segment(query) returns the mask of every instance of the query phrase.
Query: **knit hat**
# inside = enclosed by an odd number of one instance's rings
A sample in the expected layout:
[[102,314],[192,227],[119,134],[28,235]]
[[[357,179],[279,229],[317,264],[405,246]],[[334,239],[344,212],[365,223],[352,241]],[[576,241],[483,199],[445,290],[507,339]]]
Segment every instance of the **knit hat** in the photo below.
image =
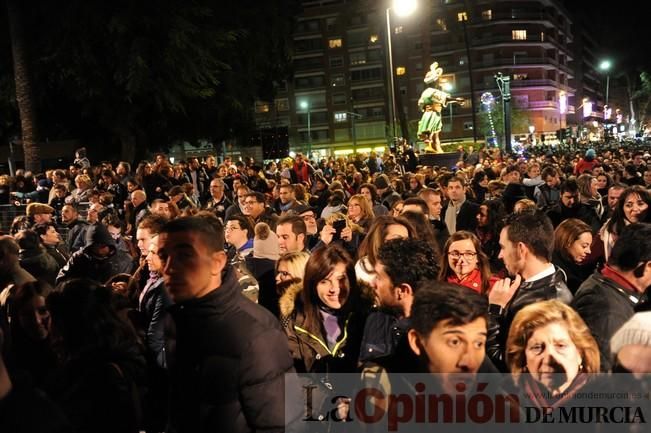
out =
[[278,239],[276,235],[266,223],[261,222],[256,225],[254,229],[255,233],[253,249],[253,258],[259,258],[268,259],[276,261],[279,257],[279,252]]
[[594,149],[589,149],[586,151],[585,158],[587,161],[591,161],[595,159],[596,155],[596,153]]
[[390,183],[388,178],[385,174],[381,174],[375,179],[374,184],[377,189],[386,189],[388,188]]
[[50,214],[54,213],[54,209],[50,206],[46,204],[42,203],[29,203],[26,209],[26,216],[33,216],[37,214]]
[[610,341],[611,349],[611,354],[616,355],[624,347],[628,345],[640,345],[651,346],[651,311],[635,313],[613,336]]

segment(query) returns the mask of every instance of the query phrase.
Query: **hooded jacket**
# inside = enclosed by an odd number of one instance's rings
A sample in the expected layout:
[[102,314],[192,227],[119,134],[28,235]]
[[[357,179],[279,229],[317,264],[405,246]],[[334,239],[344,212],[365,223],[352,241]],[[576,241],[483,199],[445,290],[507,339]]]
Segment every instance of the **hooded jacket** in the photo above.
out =
[[[127,254],[117,250],[113,239],[105,226],[101,224],[96,224],[88,227],[86,231],[86,246],[80,250],[72,254],[65,266],[61,269],[56,279],[56,284],[74,278],[89,278],[104,283],[113,276],[122,273],[131,273],[133,270],[133,262],[131,257]],[[105,245],[109,247],[110,251],[108,255],[104,257],[93,254],[93,248],[101,245]]]

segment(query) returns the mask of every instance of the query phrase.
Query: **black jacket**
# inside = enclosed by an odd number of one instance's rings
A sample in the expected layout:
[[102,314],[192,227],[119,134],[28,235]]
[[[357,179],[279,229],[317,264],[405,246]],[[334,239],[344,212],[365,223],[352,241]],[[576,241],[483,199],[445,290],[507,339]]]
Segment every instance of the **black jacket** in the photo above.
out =
[[580,220],[591,226],[593,233],[597,233],[601,226],[599,218],[592,208],[584,204],[578,204],[571,208],[566,207],[560,202],[551,208],[547,213],[555,229],[562,221],[571,218],[581,219]]
[[284,431],[284,409],[285,391],[284,374],[293,370],[286,337],[277,321],[268,311],[241,295],[234,269],[228,268],[222,275],[222,285],[205,296],[174,304],[169,310],[176,325],[176,361],[171,371],[171,408],[170,431],[184,433],[221,432]]
[[[133,260],[126,252],[117,250],[114,242],[105,226],[100,224],[90,225],[86,232],[86,246],[80,250],[71,255],[67,263],[60,271],[56,278],[56,284],[69,279],[76,278],[90,278],[99,282],[104,283],[113,276],[122,273],[131,273],[133,270]],[[98,244],[107,245],[111,248],[111,253],[105,257],[100,257],[91,253],[93,246]]]
[[618,329],[634,315],[634,307],[641,299],[641,295],[631,292],[612,280],[597,272],[589,277],[580,287],[571,305],[579,314],[591,331],[599,347],[601,356],[601,371],[608,371],[611,366],[610,339]]
[[[456,222],[456,231],[466,230],[467,231],[474,232],[477,226],[477,215],[479,211],[479,205],[466,199],[460,209],[457,215]],[[445,216],[449,205],[445,205],[442,209],[441,214],[441,219],[445,222]]]
[[84,247],[85,245],[85,232],[90,225],[85,221],[80,219],[77,219],[67,225],[68,231],[66,237],[66,245],[68,250],[71,254]]
[[595,270],[596,263],[579,265],[572,260],[567,259],[557,252],[553,252],[552,261],[556,268],[564,271],[566,283],[572,294],[575,294],[579,287]]
[[168,315],[167,310],[172,304],[165,290],[162,275],[159,278],[149,281],[143,290],[144,294],[139,303],[139,310],[142,314],[143,326],[145,333],[145,337],[146,353],[150,361],[162,368],[167,368],[168,363],[166,351],[166,328]]
[[19,262],[21,267],[36,278],[46,281],[50,284],[54,284],[58,272],[60,268],[55,259],[47,253],[45,249],[40,245],[37,249],[21,249],[19,253]]
[[557,299],[568,305],[572,300],[572,295],[565,282],[562,270],[557,270],[554,274],[532,282],[522,282],[505,308],[499,311],[496,305],[491,304],[489,311],[489,320],[487,346],[487,354],[495,366],[502,371],[506,371],[505,360],[506,341],[511,324],[517,312],[528,305],[541,301]]

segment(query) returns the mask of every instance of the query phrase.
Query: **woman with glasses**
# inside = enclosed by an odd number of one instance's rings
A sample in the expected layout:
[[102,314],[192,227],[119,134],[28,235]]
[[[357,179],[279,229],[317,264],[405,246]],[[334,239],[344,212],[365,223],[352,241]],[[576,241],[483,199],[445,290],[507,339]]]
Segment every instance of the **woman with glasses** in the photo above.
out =
[[494,284],[498,279],[491,275],[488,257],[484,253],[481,249],[478,238],[470,232],[464,231],[458,231],[451,235],[444,247],[444,253],[441,259],[441,270],[439,276],[439,280],[464,286],[472,289],[481,294],[487,294]]

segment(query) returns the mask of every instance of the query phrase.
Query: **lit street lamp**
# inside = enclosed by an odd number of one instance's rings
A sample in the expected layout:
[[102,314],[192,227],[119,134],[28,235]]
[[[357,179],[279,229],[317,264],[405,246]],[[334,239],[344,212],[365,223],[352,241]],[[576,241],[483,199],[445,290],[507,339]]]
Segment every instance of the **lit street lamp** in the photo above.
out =
[[394,70],[392,54],[392,46],[391,41],[392,30],[390,18],[390,13],[392,9],[396,15],[404,17],[413,13],[417,6],[417,0],[394,0],[392,7],[386,8],[387,38],[387,47],[389,63],[390,93],[390,106],[393,136],[395,140],[397,136],[396,123],[396,114],[397,110],[396,105],[394,75]]
[[308,162],[311,156],[311,147],[312,142],[311,135],[311,116],[310,105],[307,101],[303,101],[299,104],[301,108],[307,111],[307,129],[308,137],[307,154]]
[[609,72],[612,66],[612,62],[609,60],[603,60],[599,65],[599,69],[607,74],[606,76],[607,78],[606,84],[605,105],[608,105],[609,101]]

